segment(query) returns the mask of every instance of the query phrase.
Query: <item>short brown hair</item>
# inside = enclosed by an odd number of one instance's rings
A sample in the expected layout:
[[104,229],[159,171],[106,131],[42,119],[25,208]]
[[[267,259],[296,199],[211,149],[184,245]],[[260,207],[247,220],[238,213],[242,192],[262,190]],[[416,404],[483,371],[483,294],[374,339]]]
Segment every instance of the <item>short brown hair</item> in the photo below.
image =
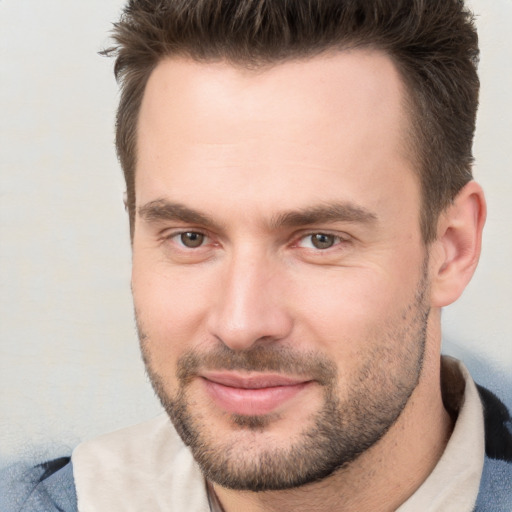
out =
[[125,178],[132,237],[135,212],[135,175],[137,147],[137,121],[145,86],[153,69],[164,57],[176,55],[189,57],[198,61],[226,60],[237,65],[254,67],[286,60],[313,56],[329,50],[351,47],[372,47],[386,52],[395,62],[407,87],[411,116],[411,136],[422,188],[421,230],[426,243],[435,239],[437,217],[472,177],[472,145],[478,101],[479,82],[476,69],[478,60],[478,40],[472,15],[461,0],[148,0],[129,0],[113,30],[114,45],[104,53],[116,56],[115,75],[121,86],[121,94],[116,123],[116,147]]

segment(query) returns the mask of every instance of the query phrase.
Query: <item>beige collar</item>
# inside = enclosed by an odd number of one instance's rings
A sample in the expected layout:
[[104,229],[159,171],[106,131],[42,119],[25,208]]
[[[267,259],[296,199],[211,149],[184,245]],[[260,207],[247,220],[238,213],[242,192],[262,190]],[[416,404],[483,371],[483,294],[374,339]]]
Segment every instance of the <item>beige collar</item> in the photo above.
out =
[[[458,415],[453,432],[443,454],[433,471],[419,488],[396,512],[471,512],[476,502],[483,468],[485,451],[483,409],[476,386],[464,365],[454,358],[442,356],[442,379],[443,397],[446,407]],[[458,397],[458,389],[463,396]]]
[[210,512],[203,475],[188,450],[174,430],[166,414],[162,414],[155,419],[111,433],[81,444],[74,450],[72,457],[73,470],[77,494],[79,512],[165,512],[169,511],[198,512]]

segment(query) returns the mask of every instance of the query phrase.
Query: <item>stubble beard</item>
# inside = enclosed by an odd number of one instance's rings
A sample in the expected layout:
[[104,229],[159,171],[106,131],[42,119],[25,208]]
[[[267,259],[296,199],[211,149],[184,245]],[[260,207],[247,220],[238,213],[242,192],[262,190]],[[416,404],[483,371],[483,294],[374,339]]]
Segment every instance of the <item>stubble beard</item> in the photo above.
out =
[[[193,351],[185,353],[177,362],[178,391],[172,395],[165,389],[165,379],[152,368],[150,352],[151,341],[137,321],[142,353],[148,376],[157,395],[184,443],[188,446],[206,478],[224,487],[237,490],[260,491],[283,490],[297,487],[323,479],[351,463],[383,437],[400,415],[417,385],[421,374],[425,348],[429,308],[425,301],[427,283],[424,275],[413,302],[400,316],[400,325],[387,326],[377,342],[369,343],[373,348],[351,382],[345,384],[346,396],[342,401],[338,395],[338,374],[336,365],[326,357],[317,353],[299,354],[292,350],[270,344],[258,346],[246,352],[236,352],[222,344],[206,354]],[[201,413],[194,405],[189,395],[189,389],[199,369],[232,370],[262,372],[277,372],[313,378],[323,389],[322,406],[307,423],[299,434],[291,437],[288,446],[273,446],[266,442],[253,444],[258,435],[265,437],[267,427],[275,418],[271,415],[257,416],[229,415],[234,436],[225,442],[217,438],[213,421]],[[253,432],[251,446],[243,446],[245,437],[239,437],[240,430],[246,433]]]

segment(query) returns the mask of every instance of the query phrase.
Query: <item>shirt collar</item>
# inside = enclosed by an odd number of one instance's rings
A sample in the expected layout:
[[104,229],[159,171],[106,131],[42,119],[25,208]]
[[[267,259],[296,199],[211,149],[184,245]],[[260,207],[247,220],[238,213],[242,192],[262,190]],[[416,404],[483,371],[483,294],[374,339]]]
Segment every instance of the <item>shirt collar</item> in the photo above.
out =
[[459,360],[446,356],[442,356],[441,382],[445,407],[456,419],[454,429],[443,454],[432,472],[414,494],[398,508],[396,512],[444,512],[448,510],[460,512],[472,512],[476,501],[484,462],[485,452],[483,409],[476,386],[465,366]]

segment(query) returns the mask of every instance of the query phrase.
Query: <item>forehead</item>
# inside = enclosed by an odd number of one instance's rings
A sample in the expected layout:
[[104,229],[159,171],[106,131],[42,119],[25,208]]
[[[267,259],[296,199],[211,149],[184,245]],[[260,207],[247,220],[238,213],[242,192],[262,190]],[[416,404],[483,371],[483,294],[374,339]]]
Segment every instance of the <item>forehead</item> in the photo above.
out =
[[[374,184],[373,202],[379,202],[379,182],[389,183],[412,178],[411,167],[406,148],[407,119],[404,106],[404,87],[400,76],[391,59],[381,52],[366,50],[352,50],[323,55],[306,60],[291,61],[255,70],[237,67],[225,62],[201,63],[182,58],[167,59],[159,63],[149,79],[141,107],[138,130],[138,160],[136,174],[137,205],[143,204],[167,194],[180,194],[179,200],[191,198],[200,190],[227,191],[257,198],[261,206],[279,201],[283,208],[292,208],[301,202],[323,200],[329,194],[359,194],[362,200],[370,182]],[[333,192],[334,183],[340,184]]]

